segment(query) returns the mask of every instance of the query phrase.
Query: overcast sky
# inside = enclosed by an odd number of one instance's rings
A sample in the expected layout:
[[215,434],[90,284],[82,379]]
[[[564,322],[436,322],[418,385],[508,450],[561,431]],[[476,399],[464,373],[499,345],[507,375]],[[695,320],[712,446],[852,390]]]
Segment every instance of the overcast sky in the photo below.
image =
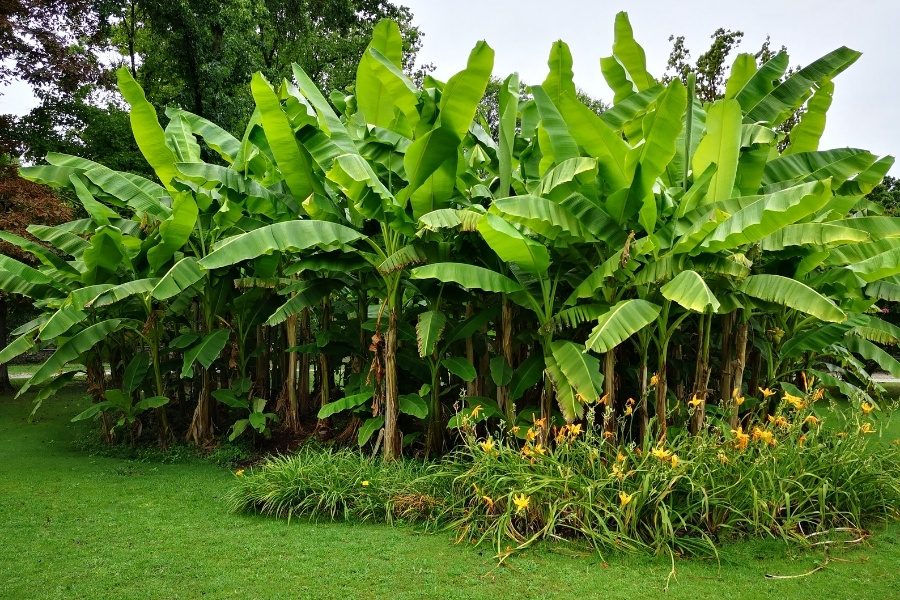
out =
[[[900,0],[715,0],[630,0],[398,0],[412,9],[415,23],[426,33],[420,59],[437,65],[436,77],[445,78],[464,67],[468,52],[477,40],[484,39],[496,50],[495,75],[502,77],[516,70],[526,82],[541,82],[546,74],[546,57],[553,40],[562,39],[572,47],[576,84],[594,96],[608,100],[612,98],[599,72],[599,57],[610,54],[614,16],[620,10],[628,10],[637,40],[645,47],[651,74],[662,75],[671,45],[668,39],[671,34],[684,35],[694,57],[708,47],[709,37],[718,26],[745,32],[741,50],[755,52],[768,34],[775,48],[787,45],[793,65],[804,65],[842,44],[863,52],[863,56],[835,80],[836,90],[821,148],[851,146],[900,157]],[[0,113],[25,114],[35,103],[27,86],[15,84],[0,89]],[[894,165],[892,175],[900,176],[900,166]]]
[[[651,75],[662,75],[671,47],[669,35],[684,35],[693,58],[709,47],[710,36],[719,26],[746,33],[740,51],[755,52],[769,34],[774,48],[787,45],[792,65],[804,65],[842,45],[861,51],[863,56],[835,80],[836,90],[820,148],[851,146],[865,148],[877,154],[900,156],[900,0],[721,0],[715,1],[693,0],[668,1],[638,0],[399,0],[413,10],[415,22],[425,34],[420,60],[436,65],[436,76],[443,79],[463,68],[469,51],[476,41],[484,38],[496,51],[494,74],[501,77],[516,70],[525,82],[541,82],[547,73],[546,58],[553,40],[564,39],[572,49],[576,84],[592,95],[609,101],[612,97],[599,71],[599,57],[611,54],[614,16],[619,10],[627,10],[638,42],[645,48]],[[890,173],[900,177],[900,168],[896,164]]]

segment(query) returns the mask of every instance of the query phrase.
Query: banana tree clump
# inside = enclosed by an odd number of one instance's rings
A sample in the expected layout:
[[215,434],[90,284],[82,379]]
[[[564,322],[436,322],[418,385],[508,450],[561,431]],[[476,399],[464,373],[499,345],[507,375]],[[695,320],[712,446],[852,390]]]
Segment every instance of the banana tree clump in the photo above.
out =
[[[523,437],[535,430],[550,444],[553,423],[595,423],[609,440],[663,440],[672,429],[696,432],[740,428],[774,413],[780,398],[820,392],[878,406],[881,388],[869,375],[872,364],[900,377],[900,364],[881,346],[900,343],[900,329],[877,317],[887,302],[900,300],[900,218],[884,216],[865,197],[882,179],[894,161],[856,148],[818,149],[836,78],[861,55],[843,46],[790,75],[784,51],[760,65],[749,53],[735,59],[723,98],[705,104],[697,98],[692,78],[664,83],[652,76],[624,12],[616,17],[612,54],[599,62],[615,103],[599,115],[578,99],[568,45],[552,44],[545,81],[522,88],[517,74],[505,78],[498,95],[496,137],[481,111],[495,56],[485,41],[475,45],[464,69],[444,82],[427,75],[419,87],[404,73],[400,29],[390,20],[379,23],[357,69],[355,88],[325,95],[297,65],[291,81],[270,82],[257,73],[250,84],[256,107],[241,138],[190,112],[168,108],[164,126],[127,69],[118,73],[137,145],[157,176],[154,181],[69,155],[48,154],[47,164],[21,169],[24,177],[74,194],[88,216],[57,226],[30,226],[31,240],[4,233],[3,239],[36,256],[38,267],[0,255],[0,291],[28,297],[41,312],[0,353],[0,363],[36,349],[56,350],[18,393],[37,388],[37,405],[82,372],[97,406],[79,416],[99,418],[109,440],[124,426],[132,438],[152,428],[163,445],[177,435],[203,446],[222,436],[310,435],[371,446],[390,461],[407,450],[436,456],[460,441],[459,428],[485,422]],[[803,116],[785,137],[779,126],[800,109]]]

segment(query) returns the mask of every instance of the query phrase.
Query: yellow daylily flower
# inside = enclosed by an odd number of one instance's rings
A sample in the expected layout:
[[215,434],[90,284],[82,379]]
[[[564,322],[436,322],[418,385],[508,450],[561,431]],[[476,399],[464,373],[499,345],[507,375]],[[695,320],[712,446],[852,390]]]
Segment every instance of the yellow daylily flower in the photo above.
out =
[[775,391],[770,389],[771,388],[758,388],[759,392],[762,394],[764,399],[766,399],[772,396],[776,393]]
[[619,465],[615,464],[614,464],[611,473],[617,478],[621,481],[625,478],[625,474],[623,470],[621,469]]
[[492,454],[495,449],[495,444],[492,438],[487,438],[484,442],[480,442],[480,446],[483,451],[488,454]]
[[235,471],[235,475],[239,477],[243,476],[245,472],[245,469],[241,468],[240,468]]
[[770,430],[761,428],[757,426],[752,431],[752,437],[754,441],[760,441],[767,444],[771,446],[776,446],[776,441],[773,434]]
[[517,508],[516,513],[520,514],[525,511],[529,507],[530,501],[530,497],[523,494],[519,494],[513,497],[513,502]]
[[817,426],[821,423],[820,419],[813,415],[808,415],[804,420],[804,424],[808,424],[813,426]]
[[667,462],[671,460],[672,452],[661,447],[657,447],[651,451],[651,455],[661,461]]
[[740,394],[739,388],[735,388],[732,393],[732,397],[734,404],[738,407],[742,405],[745,401],[745,397]]
[[530,427],[526,433],[526,441],[530,442],[535,440],[536,439],[538,435],[538,431]]
[[634,493],[630,494],[626,494],[623,490],[619,492],[620,507],[623,508],[627,506],[632,500],[635,494]]
[[477,419],[479,415],[482,411],[483,409],[481,405],[479,404],[474,407],[471,411],[470,415],[472,419]]
[[696,408],[703,402],[703,399],[698,396],[699,395],[694,394],[691,400],[688,401],[688,403],[691,407]]
[[737,429],[732,429],[731,432],[735,437],[735,444],[738,449],[742,451],[746,449],[748,445],[750,440],[750,436],[746,433],[744,433],[741,426],[738,426]]
[[722,465],[727,464],[731,461],[730,460],[724,452],[720,451],[717,454],[717,458]]
[[786,392],[782,399],[793,407],[794,409],[799,410],[805,408],[806,404],[803,398],[791,394]]
[[875,408],[874,405],[868,402],[863,402],[860,407],[863,413],[867,415],[873,412],[874,408]]
[[361,485],[364,487],[368,487],[370,484],[371,483],[367,480],[365,480],[361,482]]
[[582,430],[582,426],[579,422],[578,424],[572,424],[568,425],[568,435],[573,438],[574,438],[581,434]]
[[659,373],[655,373],[651,376],[650,381],[650,386],[652,387],[656,387],[659,383]]
[[784,416],[780,415],[776,417],[772,415],[768,415],[767,419],[772,424],[777,427],[784,428],[788,428],[790,424],[788,420]]
[[861,433],[866,434],[874,433],[875,429],[874,428],[870,422],[866,422],[861,425],[861,426],[859,430]]

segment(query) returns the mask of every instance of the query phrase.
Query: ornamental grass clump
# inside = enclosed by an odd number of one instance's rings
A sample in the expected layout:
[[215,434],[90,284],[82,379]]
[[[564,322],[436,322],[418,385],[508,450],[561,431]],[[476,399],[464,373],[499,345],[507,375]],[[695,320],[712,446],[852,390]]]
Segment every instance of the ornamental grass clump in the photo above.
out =
[[297,516],[335,520],[390,522],[397,518],[420,521],[427,517],[437,502],[438,494],[428,486],[433,480],[424,480],[425,466],[413,461],[401,461],[385,464],[381,461],[350,450],[330,451],[319,447],[305,446],[294,455],[273,457],[256,467],[236,472],[238,485],[229,497],[229,503],[236,510],[248,510],[287,519]]

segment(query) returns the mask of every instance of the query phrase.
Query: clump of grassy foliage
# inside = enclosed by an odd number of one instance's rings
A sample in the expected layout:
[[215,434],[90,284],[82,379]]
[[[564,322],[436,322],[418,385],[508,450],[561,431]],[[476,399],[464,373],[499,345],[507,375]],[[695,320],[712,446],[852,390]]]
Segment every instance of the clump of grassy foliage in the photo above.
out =
[[331,451],[312,445],[306,445],[293,455],[272,457],[253,469],[237,469],[239,484],[229,498],[234,509],[245,509],[289,519],[293,516],[380,522],[391,522],[397,518],[413,521],[422,521],[432,516],[433,510],[445,500],[446,490],[438,491],[434,486],[442,481],[430,475],[423,464],[411,460],[386,463],[379,458],[370,457],[349,449]]
[[787,393],[773,414],[732,428],[721,421],[699,435],[678,434],[659,444],[648,436],[642,443],[618,444],[589,418],[586,425],[551,426],[539,419],[527,430],[484,433],[475,423],[463,418],[464,445],[441,461],[428,465],[408,461],[384,463],[347,450],[332,452],[307,447],[295,455],[275,458],[239,477],[232,499],[234,509],[248,509],[283,517],[303,515],[332,518],[389,521],[396,517],[451,529],[463,540],[492,543],[501,557],[543,539],[581,539],[599,551],[634,550],[696,554],[714,553],[719,541],[744,536],[767,536],[801,542],[830,531],[859,529],[874,520],[897,516],[900,505],[900,444],[870,444],[879,426],[871,405],[862,402],[848,417],[826,409],[814,411],[814,395],[801,398]]

